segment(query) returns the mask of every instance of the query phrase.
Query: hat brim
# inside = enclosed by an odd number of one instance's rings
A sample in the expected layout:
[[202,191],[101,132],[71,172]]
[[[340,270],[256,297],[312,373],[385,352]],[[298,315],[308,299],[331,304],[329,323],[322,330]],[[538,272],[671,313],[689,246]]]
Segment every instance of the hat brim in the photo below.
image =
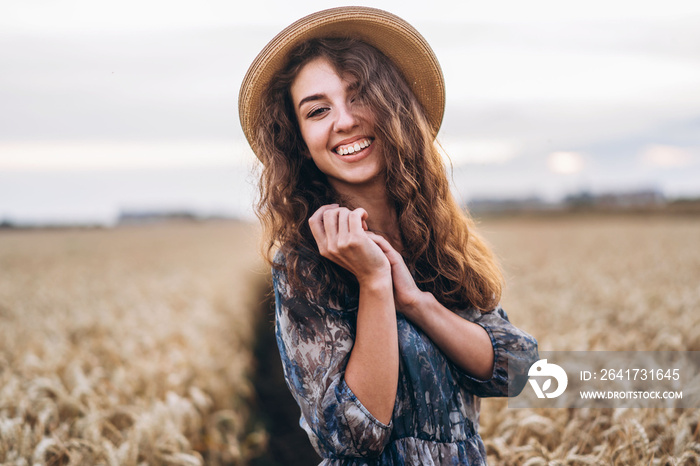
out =
[[255,153],[256,152],[255,133],[262,97],[272,78],[285,66],[290,52],[302,42],[317,38],[352,37],[363,41],[376,48],[388,57],[397,67],[423,107],[434,135],[438,132],[443,118],[445,103],[445,93],[444,78],[437,58],[425,39],[413,26],[397,16],[382,10],[366,7],[339,7],[313,13],[295,22],[280,32],[265,46],[252,63],[243,80],[239,94],[239,116],[244,133]]

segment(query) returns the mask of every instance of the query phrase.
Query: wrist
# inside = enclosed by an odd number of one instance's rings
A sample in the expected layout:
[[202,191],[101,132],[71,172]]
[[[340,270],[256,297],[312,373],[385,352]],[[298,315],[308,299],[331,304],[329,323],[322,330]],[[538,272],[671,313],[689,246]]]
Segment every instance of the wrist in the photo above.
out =
[[432,293],[425,291],[418,291],[414,296],[412,300],[406,303],[401,310],[404,315],[416,324],[420,324],[423,316],[437,301]]
[[363,275],[362,277],[357,277],[359,285],[361,289],[382,291],[387,289],[391,290],[393,289],[393,285],[390,267],[387,271],[381,269],[374,271],[370,274]]

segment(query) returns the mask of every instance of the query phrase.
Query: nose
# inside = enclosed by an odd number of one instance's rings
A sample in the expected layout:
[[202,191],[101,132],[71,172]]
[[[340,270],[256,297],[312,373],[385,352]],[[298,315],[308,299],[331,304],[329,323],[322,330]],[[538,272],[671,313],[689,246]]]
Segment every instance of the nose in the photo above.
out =
[[350,105],[343,105],[335,108],[337,109],[336,118],[334,124],[334,130],[337,132],[346,132],[351,130],[356,127],[359,123],[357,117],[354,112]]

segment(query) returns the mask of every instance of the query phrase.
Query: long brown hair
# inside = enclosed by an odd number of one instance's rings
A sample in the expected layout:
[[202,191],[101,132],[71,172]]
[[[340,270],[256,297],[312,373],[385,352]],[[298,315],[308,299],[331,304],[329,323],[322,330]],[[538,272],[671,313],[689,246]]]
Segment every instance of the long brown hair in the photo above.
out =
[[308,219],[321,205],[342,201],[310,158],[305,156],[306,148],[298,127],[290,94],[290,87],[301,68],[315,58],[327,59],[340,75],[357,82],[359,99],[374,112],[376,137],[381,143],[385,160],[388,195],[397,212],[403,247],[402,253],[420,288],[431,292],[445,307],[454,308],[470,304],[483,311],[493,309],[500,299],[503,282],[502,274],[489,248],[476,233],[472,219],[459,207],[450,191],[445,167],[423,109],[393,63],[373,47],[354,39],[314,39],[299,46],[290,55],[288,64],[273,80],[264,97],[263,111],[257,117],[257,155],[263,160],[256,211],[263,225],[265,257],[276,267],[283,266],[272,261],[273,251],[280,247],[286,259],[284,264],[290,287],[313,298],[325,290],[338,297],[346,296],[358,286],[351,274],[331,261],[321,257],[308,225]]

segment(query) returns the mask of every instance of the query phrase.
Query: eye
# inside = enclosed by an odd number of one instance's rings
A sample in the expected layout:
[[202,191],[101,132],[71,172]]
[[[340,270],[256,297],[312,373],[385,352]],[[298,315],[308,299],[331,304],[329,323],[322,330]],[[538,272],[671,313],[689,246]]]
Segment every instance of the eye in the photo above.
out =
[[319,116],[323,114],[329,110],[327,107],[317,107],[313,109],[307,114],[307,118],[311,118]]
[[349,102],[354,104],[361,105],[365,105],[366,103],[366,94],[365,94],[359,89],[355,90],[350,96]]

